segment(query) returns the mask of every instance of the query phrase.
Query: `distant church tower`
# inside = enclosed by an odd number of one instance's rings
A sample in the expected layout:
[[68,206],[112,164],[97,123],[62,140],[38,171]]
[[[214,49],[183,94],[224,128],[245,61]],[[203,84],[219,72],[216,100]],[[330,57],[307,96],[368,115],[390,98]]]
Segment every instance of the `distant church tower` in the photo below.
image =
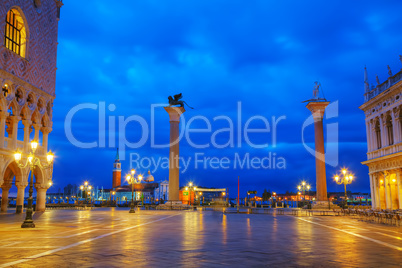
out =
[[117,148],[117,151],[115,161],[113,165],[113,188],[116,188],[120,186],[121,184],[121,164],[119,160],[119,153]]

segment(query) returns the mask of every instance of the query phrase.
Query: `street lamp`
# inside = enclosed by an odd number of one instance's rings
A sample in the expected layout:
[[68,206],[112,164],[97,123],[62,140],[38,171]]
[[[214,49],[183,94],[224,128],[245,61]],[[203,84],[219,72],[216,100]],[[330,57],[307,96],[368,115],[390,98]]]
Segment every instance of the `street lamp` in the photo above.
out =
[[301,185],[298,185],[298,190],[302,192],[304,196],[304,201],[305,199],[305,195],[306,189],[308,192],[310,188],[310,184],[309,186],[305,181],[302,181]]
[[341,171],[343,176],[335,175],[334,178],[335,182],[339,185],[344,184],[345,198],[345,209],[347,206],[347,198],[348,200],[347,194],[347,190],[346,186],[347,184],[351,184],[354,178],[353,174],[349,173],[347,169],[343,168]]
[[141,183],[142,177],[142,175],[140,175],[138,176],[138,180],[134,177],[135,171],[135,169],[132,169],[131,171],[131,175],[129,174],[127,174],[126,179],[132,186],[132,194],[131,207],[129,213],[135,213],[134,204],[134,184],[138,184]]
[[85,200],[87,204],[88,202],[88,195],[90,200],[91,197],[90,197],[92,186],[89,185],[88,181],[85,181],[83,186],[82,184],[80,187],[81,193],[81,198],[84,198],[83,195],[84,192],[85,194]]
[[197,189],[197,187],[192,185],[194,184],[191,182],[190,181],[188,185],[185,189],[187,192],[189,189],[189,203],[191,206],[191,192],[194,191],[194,193]]
[[33,173],[36,166],[37,166],[43,169],[48,169],[53,167],[53,161],[54,155],[50,150],[48,153],[46,158],[48,163],[46,164],[42,164],[40,159],[35,156],[35,152],[38,146],[38,142],[34,140],[30,143],[31,147],[31,151],[27,158],[27,162],[24,164],[21,163],[22,157],[22,153],[18,150],[15,152],[14,157],[17,164],[20,168],[25,169],[29,164],[30,172],[31,172],[30,181],[28,205],[26,212],[26,217],[24,221],[21,226],[23,228],[34,228],[35,226],[32,216],[33,212]]

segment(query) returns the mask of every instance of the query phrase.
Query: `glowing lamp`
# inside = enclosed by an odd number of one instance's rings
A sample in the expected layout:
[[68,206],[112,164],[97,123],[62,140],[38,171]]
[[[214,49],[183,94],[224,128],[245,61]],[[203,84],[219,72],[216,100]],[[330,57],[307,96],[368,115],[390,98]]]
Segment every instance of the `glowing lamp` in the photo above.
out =
[[193,183],[191,182],[190,181],[189,186],[192,187]]
[[47,160],[49,164],[53,162],[54,156],[54,155],[50,150],[47,155]]
[[131,177],[128,173],[126,176],[126,180],[129,181],[130,181]]
[[140,176],[138,177],[140,181],[144,178],[143,177],[142,175],[138,175]]
[[92,186],[89,186],[88,189],[91,190],[92,188]]
[[33,163],[32,162],[34,158],[33,154],[31,154],[33,153],[29,154],[28,158],[27,158],[29,162],[29,163]]
[[335,176],[334,180],[335,178],[335,181],[337,181],[339,180],[339,176]]
[[83,190],[84,188],[84,186],[80,186],[80,189]]
[[186,187],[185,189],[187,192],[188,188],[188,187]]
[[134,175],[135,173],[135,169],[131,169],[131,175]]
[[345,175],[347,171],[346,169],[342,169],[342,173]]
[[14,153],[14,156],[15,160],[17,163],[21,160],[22,156],[21,152],[18,150],[16,150],[18,151]]
[[38,142],[34,140],[32,141],[31,142],[31,148],[33,152],[35,152],[38,146]]
[[306,184],[304,180],[302,183],[303,186]]
[[84,184],[85,184],[86,187],[88,184],[88,182],[86,180]]
[[49,186],[53,186],[51,185],[53,184],[50,180],[49,185]]

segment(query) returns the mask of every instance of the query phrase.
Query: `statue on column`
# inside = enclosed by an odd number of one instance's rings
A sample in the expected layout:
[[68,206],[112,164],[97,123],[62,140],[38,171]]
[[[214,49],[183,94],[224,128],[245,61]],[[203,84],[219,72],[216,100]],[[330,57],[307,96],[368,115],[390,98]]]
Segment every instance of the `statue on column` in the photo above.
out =
[[319,89],[321,85],[317,80],[316,82],[314,82],[313,97],[313,98],[317,98],[318,100],[319,96]]
[[184,104],[186,104],[189,108],[194,109],[194,108],[189,106],[184,100],[179,100],[182,99],[182,93],[180,93],[173,96],[174,97],[170,96],[168,97],[169,101],[169,107],[177,105],[179,105],[179,107],[183,107],[184,109]]

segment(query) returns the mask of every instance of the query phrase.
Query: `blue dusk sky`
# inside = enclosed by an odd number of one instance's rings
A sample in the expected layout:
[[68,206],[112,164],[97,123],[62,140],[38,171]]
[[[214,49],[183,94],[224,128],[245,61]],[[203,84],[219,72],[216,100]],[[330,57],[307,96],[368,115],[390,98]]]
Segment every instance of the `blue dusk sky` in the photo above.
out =
[[[387,64],[396,74],[402,67],[399,57],[402,52],[402,37],[400,33],[402,1],[389,1],[385,4],[377,1],[244,1],[230,0],[202,1],[175,0],[119,1],[94,0],[90,1],[66,1],[61,11],[59,26],[58,69],[52,133],[49,138],[49,147],[57,153],[54,171],[54,192],[70,183],[79,185],[88,179],[93,186],[110,188],[112,183],[112,171],[117,146],[121,149],[123,175],[131,168],[130,158],[143,160],[138,172],[146,174],[149,161],[163,162],[169,153],[169,148],[155,148],[151,143],[152,136],[157,144],[169,143],[169,116],[160,105],[167,103],[169,95],[183,93],[184,100],[195,109],[186,108],[184,129],[205,129],[200,133],[189,132],[180,142],[180,155],[190,164],[180,176],[181,186],[192,180],[197,185],[208,187],[227,187],[232,197],[237,190],[237,176],[240,176],[242,197],[249,190],[257,190],[260,195],[264,188],[275,192],[295,191],[298,183],[305,178],[315,190],[315,159],[304,146],[314,148],[314,127],[310,124],[303,125],[311,114],[302,101],[312,98],[313,82],[320,81],[325,98],[332,102],[330,112],[324,122],[328,150],[327,181],[329,191],[342,191],[343,187],[335,184],[331,178],[343,165],[355,173],[356,180],[348,190],[369,192],[368,168],[360,163],[366,159],[367,146],[364,114],[358,107],[363,104],[364,84],[364,66],[367,66],[370,84],[374,84],[376,73],[382,82],[388,78]],[[169,178],[166,166],[149,166],[157,182]],[[256,115],[247,128],[267,130],[266,119],[269,124],[269,131],[248,134],[249,143],[240,130],[244,130],[247,121]],[[239,166],[248,158],[263,159],[264,167]],[[213,158],[217,161],[225,161],[224,167],[214,169],[205,158]],[[121,145],[124,137],[136,148]],[[272,119],[282,118],[274,128]],[[222,147],[213,146],[211,139],[216,140]],[[193,144],[203,144],[205,148],[195,148]],[[268,146],[256,148],[248,143]],[[73,142],[70,131],[74,138],[85,145]],[[211,130],[207,130],[206,120],[210,122]],[[227,131],[233,122],[233,132]],[[154,119],[154,132],[150,127]],[[68,115],[73,115],[70,125]]]

